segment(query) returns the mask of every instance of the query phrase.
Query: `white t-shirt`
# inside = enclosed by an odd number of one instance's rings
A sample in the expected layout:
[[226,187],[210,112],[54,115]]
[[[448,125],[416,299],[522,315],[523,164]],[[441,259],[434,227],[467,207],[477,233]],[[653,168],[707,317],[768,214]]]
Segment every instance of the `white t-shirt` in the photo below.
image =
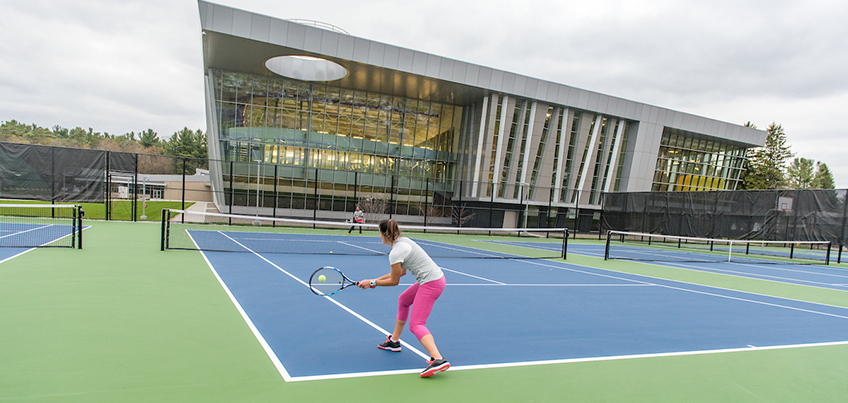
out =
[[402,268],[412,273],[416,279],[418,283],[422,285],[430,281],[438,280],[444,276],[442,271],[420,246],[410,239],[402,236],[397,239],[393,244],[389,257],[390,264],[401,263]]

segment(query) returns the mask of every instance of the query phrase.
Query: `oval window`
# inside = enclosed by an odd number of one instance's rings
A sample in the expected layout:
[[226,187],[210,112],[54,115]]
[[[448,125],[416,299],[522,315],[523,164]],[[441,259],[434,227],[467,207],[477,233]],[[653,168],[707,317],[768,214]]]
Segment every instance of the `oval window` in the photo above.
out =
[[267,60],[265,64],[270,71],[276,74],[295,79],[306,81],[331,81],[340,79],[346,77],[348,73],[347,69],[337,63],[324,59],[315,57],[290,55],[291,56],[279,56]]

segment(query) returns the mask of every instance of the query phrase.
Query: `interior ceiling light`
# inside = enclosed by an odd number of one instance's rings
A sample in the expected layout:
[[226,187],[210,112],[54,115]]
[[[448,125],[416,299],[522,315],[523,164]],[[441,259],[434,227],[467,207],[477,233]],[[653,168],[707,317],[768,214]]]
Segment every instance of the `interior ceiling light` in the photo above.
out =
[[280,56],[269,59],[265,62],[265,66],[273,73],[286,77],[304,81],[332,81],[342,79],[348,75],[348,70],[339,64],[325,59],[308,56],[288,55],[290,56]]

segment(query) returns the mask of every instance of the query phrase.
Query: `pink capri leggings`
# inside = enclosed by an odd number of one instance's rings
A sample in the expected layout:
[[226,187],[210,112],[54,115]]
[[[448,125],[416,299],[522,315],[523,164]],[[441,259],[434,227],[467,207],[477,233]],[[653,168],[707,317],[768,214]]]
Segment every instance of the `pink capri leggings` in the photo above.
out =
[[431,333],[425,326],[435,302],[441,295],[446,285],[446,280],[444,276],[442,278],[420,285],[416,282],[405,290],[398,298],[398,308],[397,319],[401,321],[406,321],[409,317],[409,329],[419,339]]

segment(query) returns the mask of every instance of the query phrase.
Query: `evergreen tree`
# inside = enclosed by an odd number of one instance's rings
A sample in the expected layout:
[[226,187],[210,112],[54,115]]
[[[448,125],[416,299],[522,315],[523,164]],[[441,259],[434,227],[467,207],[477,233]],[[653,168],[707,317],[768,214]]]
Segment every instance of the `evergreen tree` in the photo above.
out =
[[160,140],[158,137],[158,134],[151,129],[146,129],[148,130],[141,133],[139,141],[141,146],[145,148],[151,147],[159,144]]
[[[206,137],[200,129],[193,131],[186,127],[180,131],[174,133],[164,146],[165,154],[176,157],[187,157],[186,162],[186,174],[193,174],[195,168],[208,168],[207,155],[207,148]],[[182,166],[182,159],[175,159],[174,162],[177,172],[181,172]]]
[[803,158],[794,158],[787,169],[787,182],[790,188],[799,189],[807,189],[812,187],[814,179],[814,160]]
[[[786,160],[794,155],[790,150],[790,146],[786,144],[786,135],[781,125],[773,123],[767,127],[767,136],[765,145],[754,150],[742,174],[743,184],[744,189],[777,189],[785,185],[784,171]],[[749,122],[745,126],[756,127]]]
[[816,165],[816,171],[814,176],[812,180],[811,188],[818,189],[834,189],[835,187],[834,180],[830,171],[826,164],[822,162],[818,162]]

